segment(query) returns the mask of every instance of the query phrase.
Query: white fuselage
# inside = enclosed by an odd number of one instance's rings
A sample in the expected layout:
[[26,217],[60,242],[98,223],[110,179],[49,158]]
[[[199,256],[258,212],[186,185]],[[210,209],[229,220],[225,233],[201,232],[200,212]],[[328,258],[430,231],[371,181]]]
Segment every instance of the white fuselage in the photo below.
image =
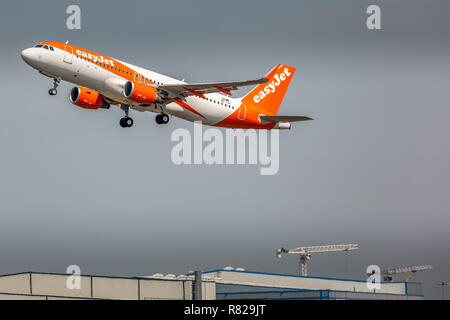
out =
[[118,74],[114,70],[113,65],[122,65],[134,71],[134,74],[139,74],[157,84],[179,84],[185,82],[171,78],[161,74],[123,62],[119,60],[106,57],[111,61],[110,69],[98,65],[74,52],[60,49],[55,47],[53,51],[34,47],[22,51],[22,58],[31,66],[47,76],[64,80],[96,91],[105,97],[117,103],[128,105],[133,109],[140,111],[163,112],[191,121],[199,120],[208,125],[213,125],[227,118],[239,108],[240,99],[235,99],[216,93],[205,94],[206,99],[195,96],[186,97],[186,103],[194,107],[197,112],[205,117],[200,116],[175,103],[170,103],[164,106],[156,104],[143,106],[127,99],[123,94],[123,87],[126,81],[130,80],[130,76]]

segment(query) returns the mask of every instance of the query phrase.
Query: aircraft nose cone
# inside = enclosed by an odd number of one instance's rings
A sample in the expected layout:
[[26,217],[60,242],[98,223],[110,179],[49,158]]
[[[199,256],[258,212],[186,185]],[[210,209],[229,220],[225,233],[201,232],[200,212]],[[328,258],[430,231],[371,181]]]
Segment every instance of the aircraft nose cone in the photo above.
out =
[[31,51],[28,47],[28,49],[26,49],[21,52],[21,56],[24,61],[27,62],[31,60]]
[[24,61],[31,66],[36,62],[35,55],[32,49],[33,48],[30,48],[26,49],[21,52],[21,56]]

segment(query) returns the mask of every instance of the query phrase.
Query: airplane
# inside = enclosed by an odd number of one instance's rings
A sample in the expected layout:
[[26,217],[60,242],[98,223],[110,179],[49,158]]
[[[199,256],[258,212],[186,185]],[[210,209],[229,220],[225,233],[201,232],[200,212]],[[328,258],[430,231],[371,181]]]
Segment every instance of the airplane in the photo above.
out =
[[[21,57],[26,63],[44,75],[53,79],[53,86],[47,93],[55,96],[61,79],[77,85],[70,90],[69,99],[72,104],[85,109],[108,109],[112,106],[120,107],[126,115],[120,119],[120,126],[125,128],[133,126],[133,120],[129,115],[130,109],[142,112],[147,111],[157,113],[155,119],[158,124],[168,124],[170,115],[190,121],[200,121],[206,125],[229,128],[254,129],[291,129],[291,122],[313,120],[312,118],[304,116],[290,116],[276,115],[296,68],[280,63],[263,77],[254,80],[222,82],[189,83],[172,78],[71,44],[51,41],[46,41],[21,51]],[[256,86],[257,86],[241,98],[232,98],[232,91],[244,86]]]

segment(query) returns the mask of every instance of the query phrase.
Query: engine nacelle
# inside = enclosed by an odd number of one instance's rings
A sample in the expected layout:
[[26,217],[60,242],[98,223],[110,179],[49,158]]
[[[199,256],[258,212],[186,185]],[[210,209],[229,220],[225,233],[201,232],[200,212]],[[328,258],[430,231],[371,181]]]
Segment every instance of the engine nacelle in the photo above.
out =
[[76,86],[78,87],[73,87],[70,93],[70,101],[75,105],[87,109],[97,109],[101,107],[105,107],[102,97],[99,93],[84,87],[80,87]]
[[161,98],[158,95],[157,90],[149,86],[142,83],[135,83],[131,81],[127,81],[124,86],[123,95],[128,99],[134,102],[142,104],[152,104],[155,102],[161,102]]

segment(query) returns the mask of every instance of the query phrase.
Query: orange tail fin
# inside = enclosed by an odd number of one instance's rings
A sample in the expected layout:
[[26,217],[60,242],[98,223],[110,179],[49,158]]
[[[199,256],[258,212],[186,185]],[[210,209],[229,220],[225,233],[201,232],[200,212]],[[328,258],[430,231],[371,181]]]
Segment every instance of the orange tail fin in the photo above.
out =
[[259,85],[242,98],[242,101],[246,106],[250,106],[266,115],[276,115],[292,78],[296,69],[287,65],[279,64],[268,73],[265,77],[268,81],[268,82]]

